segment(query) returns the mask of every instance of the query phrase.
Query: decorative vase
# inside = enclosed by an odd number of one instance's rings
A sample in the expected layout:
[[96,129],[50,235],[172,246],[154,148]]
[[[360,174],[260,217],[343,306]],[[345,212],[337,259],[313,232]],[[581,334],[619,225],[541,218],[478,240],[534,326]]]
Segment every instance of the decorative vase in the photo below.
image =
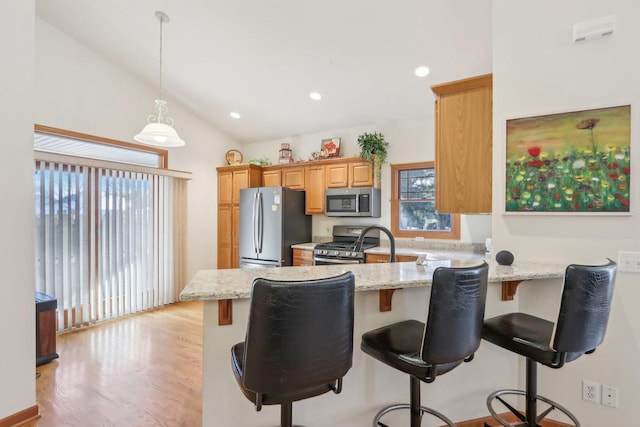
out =
[[381,171],[382,163],[379,159],[379,157],[375,154],[371,155],[373,163],[374,185],[373,183],[374,188],[381,188]]

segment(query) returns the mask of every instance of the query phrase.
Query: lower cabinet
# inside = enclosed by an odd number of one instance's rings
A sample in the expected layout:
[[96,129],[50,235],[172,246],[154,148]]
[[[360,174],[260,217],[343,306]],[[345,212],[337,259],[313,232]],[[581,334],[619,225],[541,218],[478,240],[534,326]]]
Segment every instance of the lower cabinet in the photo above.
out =
[[302,249],[294,248],[293,251],[293,266],[313,266],[313,250]]
[[[388,263],[391,255],[383,254],[366,254],[366,263]],[[419,256],[413,255],[396,255],[396,262],[415,262]]]
[[217,263],[218,269],[222,269],[233,268],[232,251],[233,253],[233,222],[232,215],[233,205],[218,206],[218,249],[217,253],[218,257]]

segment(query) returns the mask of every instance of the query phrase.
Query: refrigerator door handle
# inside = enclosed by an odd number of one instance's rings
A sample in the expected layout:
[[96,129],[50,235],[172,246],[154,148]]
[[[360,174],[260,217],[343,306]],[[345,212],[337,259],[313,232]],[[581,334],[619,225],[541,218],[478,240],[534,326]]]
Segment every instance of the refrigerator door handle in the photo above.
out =
[[253,208],[252,215],[252,239],[253,251],[257,256],[257,238],[256,240],[257,232],[257,198],[259,193],[255,192],[257,193],[254,193]]
[[263,241],[263,237],[264,215],[263,202],[262,193],[258,193],[258,207],[259,211],[258,220],[258,253],[262,253]]

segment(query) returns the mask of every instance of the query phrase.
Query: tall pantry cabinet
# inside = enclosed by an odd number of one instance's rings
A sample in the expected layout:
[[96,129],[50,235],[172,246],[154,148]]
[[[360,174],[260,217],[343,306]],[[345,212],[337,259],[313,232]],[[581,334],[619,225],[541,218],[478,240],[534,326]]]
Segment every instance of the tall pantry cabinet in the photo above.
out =
[[218,269],[239,268],[239,201],[240,189],[245,188],[260,187],[262,179],[262,168],[254,165],[241,165],[237,166],[227,166],[217,168],[218,176],[218,258],[217,263]]

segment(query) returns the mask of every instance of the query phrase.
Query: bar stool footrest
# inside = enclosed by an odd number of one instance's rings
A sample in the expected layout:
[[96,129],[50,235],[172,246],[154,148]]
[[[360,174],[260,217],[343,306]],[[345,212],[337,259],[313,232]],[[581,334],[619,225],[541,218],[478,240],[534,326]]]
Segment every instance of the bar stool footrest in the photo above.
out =
[[[411,409],[411,405],[407,404],[396,404],[385,407],[378,412],[374,418],[372,426],[375,427],[390,427],[380,421],[383,416],[392,411],[402,409]],[[446,423],[450,427],[456,427],[455,423],[443,414],[433,409],[424,406],[420,406],[421,416],[425,413],[430,414]]]
[[[510,389],[505,389],[492,392],[487,398],[487,407],[492,417],[504,427],[510,427],[527,426],[527,424],[522,413],[514,411],[513,407],[501,401],[501,396],[506,395],[513,395],[526,396],[526,392],[522,390]],[[575,427],[582,427],[577,419],[569,410],[557,403],[543,396],[537,395],[535,400],[541,401],[549,405],[549,407],[539,415],[537,415],[537,422],[539,422],[546,417],[547,414],[556,409],[563,413],[573,422]],[[522,422],[517,424],[511,424],[502,418],[493,408],[493,402],[494,398],[502,402],[507,408],[511,412],[522,420]]]

